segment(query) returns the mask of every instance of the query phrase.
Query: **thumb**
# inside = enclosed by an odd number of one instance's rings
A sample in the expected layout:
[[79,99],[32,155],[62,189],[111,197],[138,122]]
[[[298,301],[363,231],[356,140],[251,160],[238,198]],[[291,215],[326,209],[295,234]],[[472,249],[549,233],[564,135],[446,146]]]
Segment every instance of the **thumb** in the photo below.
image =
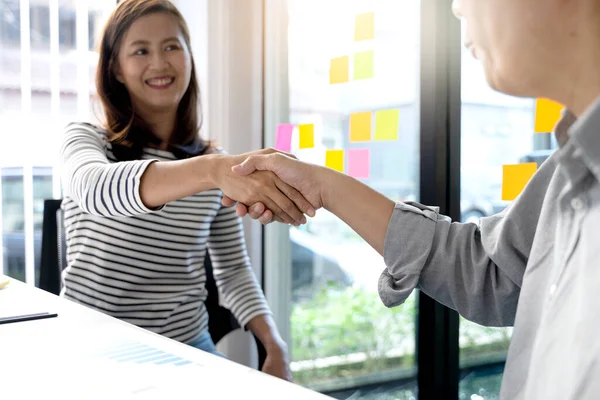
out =
[[236,165],[232,167],[232,171],[240,175],[248,175],[252,173],[257,170],[263,170],[268,169],[265,161],[263,156],[250,156],[244,161],[240,164]]

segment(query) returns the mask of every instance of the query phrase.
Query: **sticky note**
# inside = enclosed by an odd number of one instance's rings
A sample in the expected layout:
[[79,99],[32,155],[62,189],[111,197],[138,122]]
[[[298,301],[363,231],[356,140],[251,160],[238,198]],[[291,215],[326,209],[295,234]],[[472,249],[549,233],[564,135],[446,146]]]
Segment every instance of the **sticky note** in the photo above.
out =
[[370,175],[370,149],[366,148],[359,148],[355,149],[349,149],[347,157],[348,163],[348,175],[360,179],[368,179]]
[[354,40],[356,41],[373,40],[375,35],[374,23],[375,19],[375,13],[371,12],[357,15],[355,21]]
[[300,139],[299,148],[304,149],[314,148],[314,124],[303,124],[298,126]]
[[371,139],[372,112],[368,111],[369,112],[362,112],[352,113],[350,116],[350,142],[354,143],[357,142],[363,142],[370,141]]
[[277,128],[275,147],[276,149],[287,152],[291,152],[292,135],[294,127],[294,124],[280,124]]
[[387,110],[382,110],[376,111],[375,116],[375,131],[374,140],[379,141],[398,140],[399,120],[399,109],[389,109]]
[[340,57],[331,59],[330,64],[330,84],[337,84],[344,83],[349,81],[349,56],[344,56]]
[[502,197],[502,201],[512,201],[520,194],[536,171],[537,167],[537,163],[523,163],[519,164],[503,165]]
[[537,99],[536,103],[535,122],[535,133],[548,133],[553,132],[556,125],[560,119],[562,110],[564,107],[558,103],[548,99]]
[[8,286],[8,285],[10,281],[7,279],[0,277],[0,289],[4,288],[4,287]]
[[326,152],[325,165],[330,168],[336,170],[340,172],[344,172],[344,150],[327,150]]
[[354,80],[367,79],[374,77],[374,51],[372,50],[363,52],[359,52],[354,55]]

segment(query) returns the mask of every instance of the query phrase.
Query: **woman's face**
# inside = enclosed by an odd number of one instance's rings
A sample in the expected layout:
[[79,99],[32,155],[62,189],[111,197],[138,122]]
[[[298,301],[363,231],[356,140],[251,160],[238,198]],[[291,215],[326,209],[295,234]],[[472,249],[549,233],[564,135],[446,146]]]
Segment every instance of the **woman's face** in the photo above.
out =
[[152,113],[170,111],[175,111],[188,88],[192,70],[192,59],[178,23],[174,17],[166,13],[153,13],[140,18],[134,22],[124,36],[118,56],[118,63],[115,73],[116,77],[127,89],[134,107],[139,113]]

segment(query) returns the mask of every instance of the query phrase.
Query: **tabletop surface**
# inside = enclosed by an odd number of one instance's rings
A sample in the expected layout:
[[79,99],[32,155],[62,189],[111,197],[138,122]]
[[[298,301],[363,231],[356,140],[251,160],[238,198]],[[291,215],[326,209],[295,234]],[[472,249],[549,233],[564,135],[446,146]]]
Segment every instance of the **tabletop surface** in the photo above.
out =
[[218,399],[329,399],[323,395],[161,336],[11,279],[9,284],[0,291],[0,317],[48,312],[59,314],[54,318],[5,324],[0,324],[0,398],[9,399],[169,399],[179,398]]

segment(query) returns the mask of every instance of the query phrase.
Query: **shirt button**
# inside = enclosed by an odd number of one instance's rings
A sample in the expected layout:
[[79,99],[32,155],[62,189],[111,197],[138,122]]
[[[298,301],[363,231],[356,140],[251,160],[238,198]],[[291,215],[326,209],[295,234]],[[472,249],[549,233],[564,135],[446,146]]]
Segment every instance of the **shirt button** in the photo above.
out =
[[577,211],[581,210],[584,206],[583,201],[579,198],[576,197],[571,200],[571,207],[576,211]]
[[557,286],[558,285],[554,284],[552,285],[551,286],[549,290],[550,294],[550,296],[553,296],[556,291],[557,287]]

